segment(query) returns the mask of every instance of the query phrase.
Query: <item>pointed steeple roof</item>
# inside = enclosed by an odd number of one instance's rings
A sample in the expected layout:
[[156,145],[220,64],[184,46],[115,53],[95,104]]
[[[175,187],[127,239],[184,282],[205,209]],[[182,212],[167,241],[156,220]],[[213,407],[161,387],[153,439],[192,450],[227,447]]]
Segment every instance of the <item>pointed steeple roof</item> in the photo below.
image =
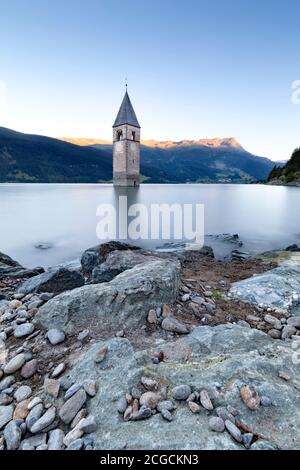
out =
[[113,127],[115,127],[126,124],[132,125],[132,126],[140,128],[136,115],[131,102],[128,94],[127,89],[126,90],[122,103],[115,121]]

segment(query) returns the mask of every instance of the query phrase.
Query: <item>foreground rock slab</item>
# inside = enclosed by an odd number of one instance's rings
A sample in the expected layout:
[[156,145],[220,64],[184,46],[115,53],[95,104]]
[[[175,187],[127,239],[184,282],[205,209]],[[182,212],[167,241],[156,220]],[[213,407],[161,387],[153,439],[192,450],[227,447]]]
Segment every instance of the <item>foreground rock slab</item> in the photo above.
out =
[[[217,410],[224,406],[224,421],[236,419],[225,409],[229,405],[239,413],[237,418],[247,425],[249,429],[263,437],[273,448],[292,449],[300,449],[300,417],[298,411],[300,404],[300,386],[299,379],[300,365],[293,363],[293,350],[288,344],[282,346],[268,335],[259,331],[234,325],[222,325],[214,328],[208,327],[198,327],[189,335],[172,342],[158,347],[164,351],[165,360],[155,365],[152,360],[155,351],[145,351],[135,352],[128,340],[119,338],[95,344],[78,358],[77,364],[70,372],[73,381],[95,380],[98,386],[98,392],[89,405],[89,411],[100,425],[94,434],[95,448],[118,449],[122,448],[137,449],[245,449],[238,430],[227,422],[226,430],[210,421],[210,416],[218,417]],[[168,399],[172,399],[172,389],[181,385],[191,387],[191,390],[207,390],[215,410],[192,413],[185,401],[176,401],[177,410],[171,421],[166,421],[160,412],[142,421],[124,421],[120,414],[127,405],[122,403],[126,393],[136,387],[144,376],[150,377],[168,388]],[[253,386],[259,395],[268,397],[273,405],[268,407],[261,406],[255,411],[249,409],[240,396],[240,391],[245,384]],[[108,352],[104,362],[95,365],[94,354],[104,345],[108,345]],[[278,374],[281,369],[288,368],[291,379],[287,381],[280,378]]]

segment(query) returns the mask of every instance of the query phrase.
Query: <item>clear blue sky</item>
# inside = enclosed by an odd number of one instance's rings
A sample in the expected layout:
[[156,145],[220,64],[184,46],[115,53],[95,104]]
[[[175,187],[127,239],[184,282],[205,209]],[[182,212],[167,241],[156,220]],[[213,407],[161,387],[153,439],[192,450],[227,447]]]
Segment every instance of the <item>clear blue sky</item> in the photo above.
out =
[[128,77],[130,95],[140,122],[144,139],[175,140],[234,136],[251,152],[276,159],[287,158],[293,149],[300,144],[300,107],[291,103],[292,82],[300,78],[300,0],[113,0],[0,0],[0,125],[21,131],[56,136],[111,138],[111,127],[124,93],[124,79]]

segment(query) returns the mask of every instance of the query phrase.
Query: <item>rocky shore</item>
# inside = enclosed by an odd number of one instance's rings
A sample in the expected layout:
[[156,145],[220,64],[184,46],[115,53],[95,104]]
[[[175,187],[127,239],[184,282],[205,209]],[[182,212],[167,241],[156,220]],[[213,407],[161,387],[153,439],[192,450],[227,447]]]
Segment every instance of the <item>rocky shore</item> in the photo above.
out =
[[235,246],[230,260],[215,260],[212,248],[174,253],[150,252],[118,242],[112,242],[88,249],[82,255],[80,266],[27,270],[8,256],[0,253],[0,450],[18,450],[164,449],[300,449],[300,379],[300,250],[294,246],[285,251],[268,253],[257,257],[251,257],[241,251],[238,237],[233,236]]

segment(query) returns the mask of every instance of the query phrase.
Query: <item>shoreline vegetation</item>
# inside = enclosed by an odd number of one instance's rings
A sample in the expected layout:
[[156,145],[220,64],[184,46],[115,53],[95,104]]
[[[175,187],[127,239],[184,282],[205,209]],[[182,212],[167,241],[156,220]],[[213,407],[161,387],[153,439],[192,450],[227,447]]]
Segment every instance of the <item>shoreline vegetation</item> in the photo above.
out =
[[281,167],[275,166],[271,172],[267,180],[268,184],[278,185],[293,186],[300,187],[300,147],[293,152],[293,153],[290,159],[285,166]]
[[293,449],[300,448],[300,425],[299,364],[296,347],[300,344],[300,269],[300,247],[293,245],[284,250],[251,257],[239,250],[241,243],[236,234],[229,241],[232,245],[232,259],[218,261],[209,245],[198,251],[162,252],[145,250],[115,241],[96,246],[85,251],[78,266],[28,270],[5,254],[0,253],[0,450],[52,450],[133,449]]

